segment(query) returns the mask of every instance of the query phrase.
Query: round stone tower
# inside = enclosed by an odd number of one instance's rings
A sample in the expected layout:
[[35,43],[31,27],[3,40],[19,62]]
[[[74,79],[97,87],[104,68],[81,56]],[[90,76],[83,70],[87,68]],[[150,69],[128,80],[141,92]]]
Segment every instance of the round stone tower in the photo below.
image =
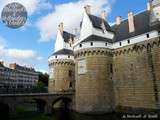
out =
[[66,91],[73,90],[74,88],[74,69],[75,71],[74,60],[73,51],[65,49],[61,50],[55,53],[49,58],[49,62],[50,76],[49,85],[48,90],[50,93],[56,91]]
[[72,45],[74,40],[74,35],[67,32],[63,30],[63,23],[60,23],[57,35],[56,43],[55,44],[55,49],[54,53],[50,56],[48,60],[49,64],[50,77],[49,81],[48,90],[50,93],[56,91],[67,91],[72,90],[76,87],[74,87],[75,81],[74,82],[75,71],[74,73],[75,69],[74,58]]
[[112,112],[114,108],[114,94],[112,76],[113,72],[112,63],[112,52],[110,48],[112,44],[112,40],[114,36],[114,34],[111,29],[107,22],[104,20],[105,16],[105,11],[102,12],[102,17],[97,17],[93,15],[91,15],[90,10],[90,6],[88,5],[85,7],[86,11],[84,15],[83,21],[81,25],[80,40],[74,45],[75,65],[75,70],[76,76],[75,74],[76,81],[75,88],[76,92],[75,95],[76,111],[82,113],[95,113],[99,114],[103,113]]

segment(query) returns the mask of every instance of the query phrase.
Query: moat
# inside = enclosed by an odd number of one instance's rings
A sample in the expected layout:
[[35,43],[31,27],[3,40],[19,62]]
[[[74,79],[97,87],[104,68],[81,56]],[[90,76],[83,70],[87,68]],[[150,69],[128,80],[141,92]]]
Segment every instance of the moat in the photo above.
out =
[[11,115],[7,114],[0,115],[1,120],[118,120],[137,119],[159,119],[160,114],[158,113],[160,112],[155,112],[139,113],[121,113],[111,113],[100,115],[96,115],[80,114],[72,111],[61,109],[57,109],[50,115],[44,115],[44,114],[31,111],[29,112],[25,112],[19,113],[15,115],[9,114]]

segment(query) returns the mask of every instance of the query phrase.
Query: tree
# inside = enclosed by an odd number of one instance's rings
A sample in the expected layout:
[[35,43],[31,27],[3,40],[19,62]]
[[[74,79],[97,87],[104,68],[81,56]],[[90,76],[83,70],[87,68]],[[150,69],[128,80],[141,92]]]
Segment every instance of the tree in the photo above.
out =
[[40,82],[44,83],[44,84],[47,88],[48,84],[49,76],[47,73],[42,74],[44,73],[40,72],[39,72],[39,78],[38,82]]
[[37,93],[43,93],[49,91],[47,89],[48,85],[49,75],[47,73],[37,72],[39,73],[39,77],[37,85],[33,88],[32,92]]
[[33,88],[32,92],[37,93],[44,93],[48,91],[44,83],[40,81],[39,81],[35,87]]

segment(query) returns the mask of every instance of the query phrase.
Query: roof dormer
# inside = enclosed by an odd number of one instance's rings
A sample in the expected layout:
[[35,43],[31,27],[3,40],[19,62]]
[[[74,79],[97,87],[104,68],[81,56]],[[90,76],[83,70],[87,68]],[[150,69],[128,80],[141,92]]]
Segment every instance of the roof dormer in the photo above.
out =
[[91,14],[91,8],[88,4],[85,8],[84,6],[85,10],[84,15],[81,26],[80,37],[80,41],[83,41],[89,37],[93,35],[94,36],[96,36],[102,38],[104,39],[102,40],[106,39],[107,42],[108,38],[110,40],[112,40],[114,36],[114,32],[112,30],[110,26],[105,19],[106,17],[106,11],[102,11],[101,16],[102,17],[98,17],[96,16]]
[[71,43],[72,44],[74,44],[69,41],[72,41],[73,43],[75,35],[72,34],[65,31],[64,32],[64,28],[63,23],[60,23],[58,27],[57,38],[56,37],[55,47],[55,51],[53,52],[56,52],[62,49],[72,49]]

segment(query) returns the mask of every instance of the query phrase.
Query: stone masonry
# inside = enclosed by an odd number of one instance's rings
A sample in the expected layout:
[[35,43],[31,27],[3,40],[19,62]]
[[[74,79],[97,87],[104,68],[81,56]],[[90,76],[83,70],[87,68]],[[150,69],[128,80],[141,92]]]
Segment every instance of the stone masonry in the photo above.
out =
[[116,106],[130,107],[135,108],[158,109],[159,108],[160,98],[160,93],[159,95],[160,89],[160,46],[160,38],[156,38],[151,40],[140,43],[133,45],[114,50],[114,54],[113,61],[114,67],[114,71],[113,75],[114,85]]
[[55,61],[49,64],[52,65],[55,70],[53,74],[54,78],[49,81],[50,82],[49,85],[49,92],[58,91],[65,91],[72,90],[74,87],[74,77],[75,71],[74,73],[75,69],[74,71],[75,68],[74,63],[72,60],[57,60],[59,61]]
[[[112,75],[112,71],[110,71],[110,65],[112,65],[112,58],[113,58],[110,50],[108,49],[85,49],[87,50],[77,51],[79,52],[75,53],[76,69],[76,91],[75,95],[76,107],[76,111],[80,112],[91,113],[103,113],[112,111],[114,108],[114,95],[113,86]],[[84,59],[86,60],[87,68],[87,73],[85,74],[80,74],[82,75],[77,74],[78,66],[77,67],[79,58],[80,59]]]

